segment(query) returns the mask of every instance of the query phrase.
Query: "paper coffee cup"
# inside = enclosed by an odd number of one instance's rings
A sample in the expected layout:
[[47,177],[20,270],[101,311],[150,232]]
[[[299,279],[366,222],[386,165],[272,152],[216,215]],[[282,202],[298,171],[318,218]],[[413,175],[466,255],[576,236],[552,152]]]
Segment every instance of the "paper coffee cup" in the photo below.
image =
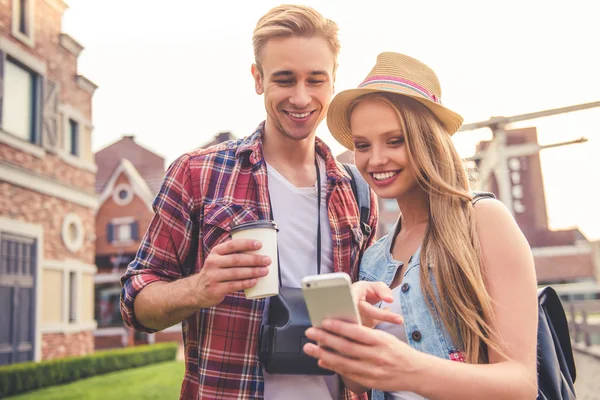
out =
[[279,269],[277,253],[277,226],[272,220],[260,220],[241,224],[233,227],[230,232],[232,239],[242,239],[259,240],[262,244],[262,248],[248,253],[270,256],[271,260],[269,267],[269,272],[266,276],[259,278],[257,284],[251,288],[245,289],[245,297],[248,299],[259,299],[274,296],[279,293]]

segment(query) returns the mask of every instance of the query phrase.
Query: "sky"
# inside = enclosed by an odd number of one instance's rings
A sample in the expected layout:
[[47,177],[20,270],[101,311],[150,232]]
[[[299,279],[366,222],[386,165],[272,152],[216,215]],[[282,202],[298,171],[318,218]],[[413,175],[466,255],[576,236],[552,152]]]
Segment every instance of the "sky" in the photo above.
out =
[[[128,134],[134,134],[138,143],[165,157],[167,165],[180,155],[209,141],[219,132],[228,130],[238,137],[249,135],[265,117],[263,98],[255,94],[250,69],[253,59],[251,36],[257,19],[280,2],[263,0],[200,1],[188,0],[69,0],[62,29],[86,47],[79,58],[78,71],[98,85],[93,101],[93,151],[98,150]],[[296,2],[311,6],[339,24],[341,48],[335,91],[356,87],[366,76],[381,51],[400,52],[421,60],[435,70],[442,84],[442,102],[448,107],[460,113],[468,123],[486,120],[492,116],[510,116],[600,100],[600,36],[596,0],[487,0],[417,0],[370,1],[323,0]],[[600,170],[600,108],[523,122],[513,127],[537,126],[540,144],[547,144],[588,137],[587,143],[542,150],[541,155],[549,223],[552,229],[579,227],[590,240],[600,239],[599,180],[595,176]],[[457,133],[453,139],[462,156],[472,155],[476,141],[491,138],[489,129]],[[328,134],[325,121],[317,131],[337,155],[345,150]]]

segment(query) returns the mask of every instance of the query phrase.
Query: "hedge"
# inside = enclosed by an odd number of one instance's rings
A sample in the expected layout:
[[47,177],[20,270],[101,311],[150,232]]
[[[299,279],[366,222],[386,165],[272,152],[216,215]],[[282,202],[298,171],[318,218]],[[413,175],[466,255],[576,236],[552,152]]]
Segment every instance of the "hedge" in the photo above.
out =
[[87,356],[71,357],[46,361],[19,363],[6,366],[0,366],[0,398],[50,386],[68,383],[84,378],[111,372],[175,359],[178,347],[178,343],[162,343],[151,345],[147,345],[111,350],[99,351]]

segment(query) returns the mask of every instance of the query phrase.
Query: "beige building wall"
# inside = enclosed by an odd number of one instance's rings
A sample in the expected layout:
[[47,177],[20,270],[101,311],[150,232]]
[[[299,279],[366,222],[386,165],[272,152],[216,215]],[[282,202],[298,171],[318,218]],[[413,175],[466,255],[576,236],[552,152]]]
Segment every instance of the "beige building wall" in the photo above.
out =
[[45,270],[42,277],[42,296],[43,300],[42,307],[42,324],[60,324],[62,320],[63,306],[63,271]]

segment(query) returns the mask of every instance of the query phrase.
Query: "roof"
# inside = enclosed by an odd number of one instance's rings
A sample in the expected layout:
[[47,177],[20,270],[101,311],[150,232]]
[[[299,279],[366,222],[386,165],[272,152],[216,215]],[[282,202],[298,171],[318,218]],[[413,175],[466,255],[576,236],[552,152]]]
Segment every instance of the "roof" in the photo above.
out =
[[136,143],[134,135],[125,135],[118,141],[110,145],[95,153],[95,161],[98,167],[96,179],[96,193],[102,193],[110,178],[113,172],[120,164],[121,160],[125,158],[130,161],[141,176],[146,182],[153,194],[157,193],[165,173],[165,159],[161,156]]
[[112,196],[117,180],[121,174],[125,174],[129,181],[133,190],[134,194],[141,198],[148,207],[151,212],[152,210],[152,204],[154,197],[154,195],[147,183],[134,166],[128,159],[123,158],[111,175],[100,196],[99,205],[101,206],[106,200]]
[[232,132],[228,131],[224,131],[219,133],[215,136],[213,140],[197,148],[200,149],[205,149],[209,147],[214,146],[227,141],[233,140],[237,140],[237,139],[233,134]]

